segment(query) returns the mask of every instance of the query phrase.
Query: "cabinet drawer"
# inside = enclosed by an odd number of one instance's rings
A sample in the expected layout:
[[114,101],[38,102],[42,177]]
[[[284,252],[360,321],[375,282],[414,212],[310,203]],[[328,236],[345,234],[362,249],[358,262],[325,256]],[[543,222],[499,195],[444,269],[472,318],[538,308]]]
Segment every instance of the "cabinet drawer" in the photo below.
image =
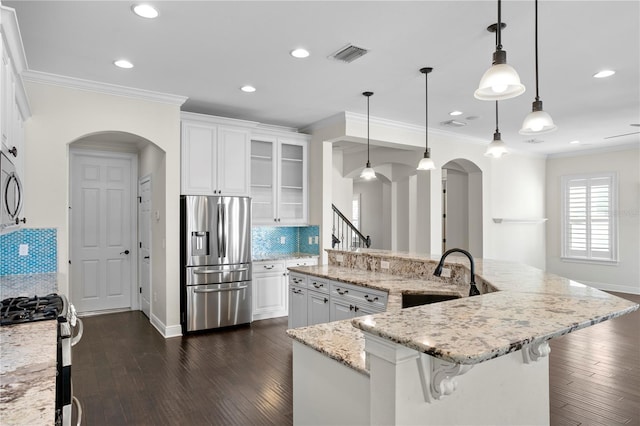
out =
[[328,281],[312,276],[307,276],[307,287],[311,290],[326,294],[330,294],[330,286]]
[[346,284],[338,282],[331,282],[330,288],[331,290],[331,297],[348,299],[362,308],[369,306],[374,310],[385,310],[387,302],[387,293],[377,290],[370,289],[363,287]]
[[289,278],[289,282],[290,286],[294,286],[302,288],[307,288],[307,283],[308,277],[305,275],[303,275],[295,273],[290,273]]
[[286,268],[285,267],[285,262],[281,261],[272,262],[266,261],[260,261],[256,262],[253,262],[253,274],[266,273],[274,273],[279,272],[284,273]]

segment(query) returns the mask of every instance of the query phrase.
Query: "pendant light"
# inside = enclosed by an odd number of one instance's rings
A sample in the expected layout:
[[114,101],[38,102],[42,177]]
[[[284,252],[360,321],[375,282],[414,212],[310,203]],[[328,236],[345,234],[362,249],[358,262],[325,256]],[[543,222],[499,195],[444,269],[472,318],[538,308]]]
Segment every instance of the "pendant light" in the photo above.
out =
[[425,119],[425,148],[424,157],[420,161],[417,167],[417,170],[435,170],[435,165],[433,161],[430,157],[430,151],[428,147],[428,74],[434,69],[430,67],[425,67],[420,69],[420,72],[425,75],[425,83],[426,91],[425,102],[426,106]]
[[508,154],[508,150],[505,144],[501,139],[501,135],[499,131],[498,124],[498,101],[495,101],[496,107],[496,129],[493,137],[493,141],[489,145],[485,153],[485,156],[496,158],[499,158],[503,156]]
[[535,68],[536,90],[535,100],[532,104],[532,112],[527,115],[524,120],[523,125],[519,132],[521,135],[533,135],[551,132],[556,130],[557,128],[549,114],[543,111],[542,102],[539,97],[538,64],[538,0],[535,0]]
[[370,164],[369,157],[369,148],[370,144],[369,135],[369,99],[373,94],[373,92],[363,92],[362,94],[367,97],[367,161],[366,166],[361,173],[360,178],[368,180],[376,179],[376,175],[373,169]]
[[[498,22],[495,30],[497,35],[496,50],[493,55],[493,62],[491,67],[486,71],[482,77],[478,88],[474,93],[474,97],[481,100],[503,100],[512,98],[524,93],[525,87],[521,82],[518,74],[515,69],[506,63],[506,51],[502,50],[501,37],[501,30],[502,26],[501,17],[501,0],[498,0]],[[493,31],[493,25],[488,28],[489,31]]]

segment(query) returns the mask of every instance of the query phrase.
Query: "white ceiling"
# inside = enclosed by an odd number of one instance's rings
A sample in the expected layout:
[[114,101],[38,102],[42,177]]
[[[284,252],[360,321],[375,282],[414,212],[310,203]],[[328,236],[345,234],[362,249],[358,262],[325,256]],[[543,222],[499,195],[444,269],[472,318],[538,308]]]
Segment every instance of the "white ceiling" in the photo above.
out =
[[[3,5],[15,8],[30,70],[185,96],[189,97],[182,110],[218,115],[299,128],[343,111],[366,114],[366,98],[360,93],[371,90],[371,116],[424,126],[425,116],[425,80],[419,69],[426,66],[435,68],[429,76],[429,127],[489,142],[495,129],[495,103],[477,100],[472,95],[495,50],[495,36],[485,28],[498,20],[496,1],[448,1],[280,1],[150,1],[161,13],[154,21],[137,17],[131,11],[132,1],[3,1]],[[510,64],[516,68],[528,90],[518,98],[500,102],[500,130],[504,141],[513,149],[548,154],[638,143],[640,118],[640,1],[539,1],[539,42],[540,96],[560,130],[534,138],[540,143],[525,143],[532,138],[517,134],[535,96],[534,61],[534,1],[504,0],[502,6],[502,21],[508,24],[501,37]],[[326,58],[350,42],[371,52],[349,65]],[[308,49],[312,55],[305,60],[293,59],[288,53],[299,46]],[[605,67],[618,71],[612,78],[596,79],[591,76]],[[120,57],[130,60],[136,67],[126,71],[111,64]],[[467,122],[465,127],[450,129],[439,124],[451,118]],[[249,95],[238,90],[244,84],[254,85],[258,91]],[[465,112],[460,118],[447,115],[453,109]],[[569,145],[571,140],[581,140],[580,145]]]

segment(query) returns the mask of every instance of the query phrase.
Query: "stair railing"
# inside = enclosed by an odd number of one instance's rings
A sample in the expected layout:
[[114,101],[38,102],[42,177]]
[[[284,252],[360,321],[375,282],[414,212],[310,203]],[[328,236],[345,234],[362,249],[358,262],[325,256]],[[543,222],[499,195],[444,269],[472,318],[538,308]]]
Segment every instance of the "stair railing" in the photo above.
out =
[[359,231],[344,214],[332,203],[333,215],[332,242],[332,248],[343,250],[347,250],[362,247],[370,248],[371,244],[371,240],[370,236],[366,236]]

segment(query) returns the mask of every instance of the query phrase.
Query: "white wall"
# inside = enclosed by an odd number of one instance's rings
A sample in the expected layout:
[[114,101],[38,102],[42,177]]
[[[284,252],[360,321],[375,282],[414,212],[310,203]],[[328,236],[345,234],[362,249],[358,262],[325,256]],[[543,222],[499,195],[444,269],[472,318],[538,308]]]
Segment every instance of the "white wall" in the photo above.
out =
[[[547,226],[547,266],[549,271],[603,289],[640,294],[640,150],[637,145],[617,151],[592,153],[570,157],[553,157],[548,159],[546,192],[547,206],[546,212],[549,219]],[[561,176],[575,174],[594,172],[616,172],[618,177],[618,238],[619,262],[615,265],[575,263],[560,260],[561,248],[561,199],[560,182]]]
[[342,167],[343,159],[343,152],[340,150],[333,150],[332,161],[333,159],[332,188],[332,201],[341,212],[350,220],[352,220],[352,204],[354,191],[353,190],[353,179],[343,177]]
[[[120,131],[137,135],[154,143],[166,153],[166,164],[160,167],[154,183],[154,188],[164,188],[165,198],[158,196],[154,208],[160,211],[160,222],[156,224],[154,240],[161,245],[154,248],[153,276],[157,299],[153,304],[152,314],[166,327],[179,327],[179,197],[180,175],[180,114],[179,105],[142,100],[27,81],[25,85],[31,105],[32,117],[25,123],[26,154],[25,177],[26,200],[29,207],[29,226],[36,228],[43,227],[56,228],[58,232],[58,271],[68,278],[69,244],[68,210],[69,200],[69,169],[68,146],[71,142],[88,135],[100,132]],[[60,284],[60,291],[68,294],[69,284],[66,277]]]
[[383,201],[383,182],[379,179],[375,181],[366,181],[354,182],[353,187],[353,193],[361,194],[361,231],[365,235],[370,235],[372,243],[371,248],[384,249],[390,249],[390,247],[385,246],[383,216],[381,213],[385,208]]

